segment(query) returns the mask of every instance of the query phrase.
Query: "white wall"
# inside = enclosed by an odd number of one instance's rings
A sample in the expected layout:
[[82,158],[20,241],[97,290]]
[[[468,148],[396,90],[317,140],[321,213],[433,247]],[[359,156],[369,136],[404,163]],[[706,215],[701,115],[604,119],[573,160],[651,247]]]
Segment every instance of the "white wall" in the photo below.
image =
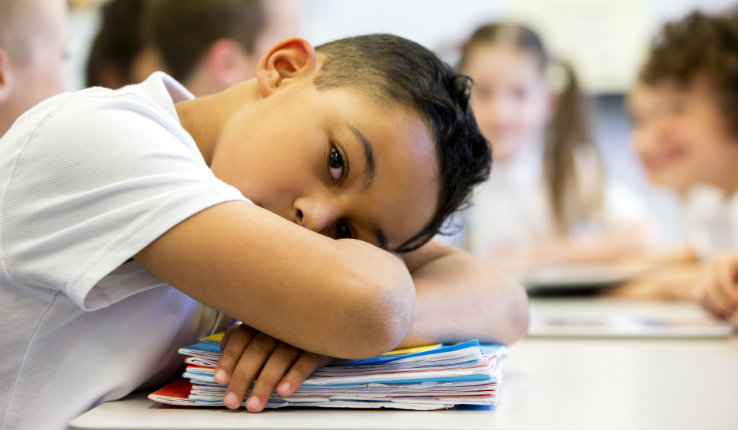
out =
[[[644,53],[647,42],[664,21],[680,17],[695,8],[711,11],[720,10],[732,4],[736,4],[738,0],[301,0],[301,35],[315,45],[346,36],[380,32],[392,33],[412,39],[435,51],[449,62],[454,63],[456,59],[456,49],[475,27],[488,21],[510,19],[528,23],[538,30],[553,52],[572,61],[578,70],[585,88],[596,93],[616,93],[624,91],[630,84]],[[94,8],[74,9],[70,15],[72,42],[70,46],[71,64],[75,75],[72,89],[82,88],[83,71],[90,40],[97,30],[98,18]]]
[[622,92],[629,86],[644,54],[648,41],[664,21],[682,16],[696,8],[713,12],[736,3],[735,0],[303,0],[302,36],[316,44],[347,36],[379,32],[393,33],[412,39],[434,50],[448,61],[455,62],[455,48],[479,25],[488,21],[509,19],[525,22],[538,30],[553,52],[574,62],[585,87],[593,92],[602,93]]

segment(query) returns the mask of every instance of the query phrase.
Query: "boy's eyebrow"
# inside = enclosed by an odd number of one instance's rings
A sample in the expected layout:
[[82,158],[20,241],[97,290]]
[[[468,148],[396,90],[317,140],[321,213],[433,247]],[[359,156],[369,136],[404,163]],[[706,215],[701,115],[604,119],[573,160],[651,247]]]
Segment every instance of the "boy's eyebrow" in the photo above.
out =
[[[357,138],[364,150],[366,161],[365,168],[363,173],[364,179],[364,188],[368,187],[373,182],[375,171],[375,161],[373,149],[373,144],[355,127],[349,124],[348,127]],[[376,225],[372,225],[371,230],[377,239],[377,240],[381,249],[388,250],[388,243],[387,238],[383,231]]]
[[373,181],[375,170],[375,161],[372,143],[355,127],[349,124],[349,128],[357,138],[364,150],[366,161],[365,168],[363,173],[364,179],[364,188],[368,187]]

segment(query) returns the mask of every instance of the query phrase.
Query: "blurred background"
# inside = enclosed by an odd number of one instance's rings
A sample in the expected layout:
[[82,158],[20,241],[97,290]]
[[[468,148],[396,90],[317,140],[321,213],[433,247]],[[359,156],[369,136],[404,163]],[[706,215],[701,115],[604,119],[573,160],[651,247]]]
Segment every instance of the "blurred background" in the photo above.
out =
[[[733,4],[728,0],[408,0],[266,0],[285,3],[279,6],[293,9],[297,22],[297,34],[315,45],[346,36],[379,32],[396,34],[413,40],[431,49],[453,65],[458,59],[459,47],[477,26],[488,21],[498,20],[522,22],[535,28],[546,42],[551,52],[572,62],[588,95],[592,97],[597,141],[604,156],[606,169],[642,195],[649,211],[657,221],[661,236],[667,244],[680,242],[682,238],[677,200],[670,192],[647,185],[635,156],[627,144],[629,125],[624,108],[624,94],[632,84],[650,39],[665,21],[682,17],[695,9],[706,11],[719,11]],[[71,31],[70,63],[73,73],[72,90],[84,87],[84,67],[91,42],[100,24],[100,9],[107,0],[72,0],[69,18]]]

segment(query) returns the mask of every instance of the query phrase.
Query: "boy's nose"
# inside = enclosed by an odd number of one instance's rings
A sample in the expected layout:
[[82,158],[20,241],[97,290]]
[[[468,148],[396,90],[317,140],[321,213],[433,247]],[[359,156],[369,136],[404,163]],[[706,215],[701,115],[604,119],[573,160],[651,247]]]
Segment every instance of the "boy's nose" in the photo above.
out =
[[514,110],[512,102],[505,98],[498,96],[490,100],[489,108],[490,116],[493,122],[497,124],[508,124],[514,115]]
[[300,197],[293,203],[295,221],[297,224],[316,232],[322,232],[327,229],[330,225],[338,220],[340,213],[340,205],[333,199],[322,199],[306,197]]
[[662,115],[662,116],[657,118],[653,120],[652,129],[651,131],[654,139],[655,139],[659,142],[669,139],[672,131],[672,125],[673,121],[671,118]]

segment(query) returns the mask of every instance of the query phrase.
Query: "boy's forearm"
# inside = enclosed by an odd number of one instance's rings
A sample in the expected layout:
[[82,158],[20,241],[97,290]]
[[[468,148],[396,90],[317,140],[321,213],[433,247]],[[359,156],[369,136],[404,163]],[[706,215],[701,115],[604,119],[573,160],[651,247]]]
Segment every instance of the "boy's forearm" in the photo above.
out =
[[411,272],[416,289],[416,307],[410,327],[401,345],[408,346],[439,342],[451,342],[475,338],[481,341],[509,344],[521,338],[527,331],[529,320],[527,294],[519,284],[479,259],[466,252],[439,244],[433,244],[434,249],[424,256],[414,256],[410,258]]
[[405,265],[393,255],[367,243],[354,240],[335,241],[286,221],[253,205],[233,201],[210,208],[180,223],[136,255],[136,260],[162,279],[197,300],[234,317],[257,330],[301,349],[325,355],[343,358],[363,358],[379,354],[395,346],[402,338],[411,319],[415,298],[412,280]]
[[684,262],[675,264],[669,264],[652,269],[635,279],[605,291],[603,295],[607,296],[640,299],[694,300],[694,286],[702,268],[700,264],[693,262]]

